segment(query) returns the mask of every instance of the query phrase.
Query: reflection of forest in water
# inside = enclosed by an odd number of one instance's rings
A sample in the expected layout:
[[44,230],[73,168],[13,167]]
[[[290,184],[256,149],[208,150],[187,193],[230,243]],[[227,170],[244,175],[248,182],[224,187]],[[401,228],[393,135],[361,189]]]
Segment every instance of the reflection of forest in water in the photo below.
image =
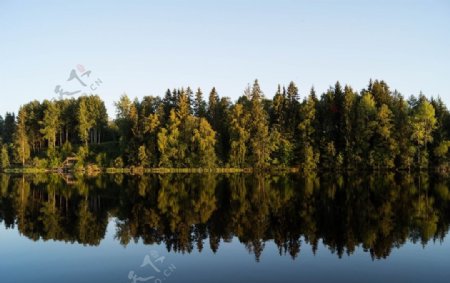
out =
[[399,247],[407,241],[422,244],[437,240],[443,240],[449,228],[450,206],[449,180],[431,177],[425,174],[418,177],[383,174],[364,177],[321,176],[301,177],[296,175],[268,176],[263,177],[235,174],[227,175],[173,174],[169,175],[145,175],[141,176],[109,175],[77,179],[74,184],[69,185],[58,175],[0,175],[0,220],[8,228],[16,228],[23,235],[33,240],[54,240],[81,243],[87,245],[98,245],[105,236],[107,225],[110,217],[116,217],[116,239],[123,245],[142,239],[145,244],[165,244],[170,251],[188,253],[195,249],[202,251],[207,244],[214,251],[218,250],[221,241],[231,241],[235,236],[258,260],[267,241],[273,240],[281,254],[287,254],[295,258],[301,254],[302,242],[309,243],[315,252],[321,240],[329,250],[341,257],[345,253],[352,254],[359,245],[374,258],[388,257],[393,247]]

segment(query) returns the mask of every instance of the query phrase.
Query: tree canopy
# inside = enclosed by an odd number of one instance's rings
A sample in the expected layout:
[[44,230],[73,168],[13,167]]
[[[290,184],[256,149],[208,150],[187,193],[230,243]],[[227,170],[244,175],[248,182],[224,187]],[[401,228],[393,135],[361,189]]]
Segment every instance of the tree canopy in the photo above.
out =
[[[79,167],[91,163],[104,167],[140,166],[144,167],[205,168],[225,167],[265,169],[270,168],[298,168],[303,171],[326,170],[381,170],[446,167],[449,160],[450,132],[450,112],[440,98],[429,98],[422,94],[406,98],[382,81],[370,81],[367,87],[358,92],[350,86],[337,82],[319,97],[313,87],[309,93],[301,94],[293,81],[286,86],[279,85],[271,100],[262,91],[256,79],[234,103],[227,97],[221,97],[215,87],[206,92],[199,88],[194,93],[190,87],[168,90],[163,97],[147,96],[140,99],[132,99],[124,94],[116,104],[116,117],[108,117],[105,104],[99,96],[92,95],[71,99],[33,101],[21,106],[17,114],[7,112],[4,118],[0,116],[0,147],[2,151],[2,167],[53,167],[71,155],[78,156]],[[206,102],[203,93],[209,93]]]

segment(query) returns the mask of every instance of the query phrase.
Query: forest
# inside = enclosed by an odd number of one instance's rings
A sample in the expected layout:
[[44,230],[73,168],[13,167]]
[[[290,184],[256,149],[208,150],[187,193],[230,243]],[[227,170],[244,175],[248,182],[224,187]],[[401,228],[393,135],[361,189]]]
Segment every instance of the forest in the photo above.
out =
[[449,157],[448,150],[450,143],[450,112],[440,98],[428,97],[421,93],[416,96],[405,97],[382,80],[370,81],[367,87],[358,92],[348,85],[343,86],[338,82],[319,96],[312,87],[309,93],[300,94],[295,82],[290,82],[287,87],[279,85],[272,99],[267,99],[256,79],[236,101],[220,96],[215,87],[205,95],[201,89],[193,90],[189,87],[169,90],[162,96],[146,96],[141,99],[131,99],[125,94],[115,103],[116,115],[113,120],[108,115],[104,101],[97,95],[93,95],[55,100],[33,101],[21,106],[16,113],[6,113],[4,117],[0,116],[0,166],[2,170],[34,168],[53,169],[60,167],[67,157],[75,158],[74,170],[83,170],[89,166],[101,169],[111,168],[248,168],[253,170],[294,169],[305,172],[321,170],[411,170],[435,168],[446,170]]

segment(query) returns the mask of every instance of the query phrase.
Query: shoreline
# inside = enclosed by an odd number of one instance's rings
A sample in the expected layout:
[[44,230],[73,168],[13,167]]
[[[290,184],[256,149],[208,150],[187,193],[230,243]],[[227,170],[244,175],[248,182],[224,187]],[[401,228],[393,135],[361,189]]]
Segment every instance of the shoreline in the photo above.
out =
[[7,174],[69,174],[86,175],[109,174],[130,174],[134,175],[145,174],[170,174],[174,173],[195,174],[227,174],[242,173],[246,174],[261,173],[296,173],[301,174],[352,173],[358,172],[363,173],[402,173],[427,172],[445,175],[450,173],[450,168],[443,168],[438,166],[426,168],[396,169],[353,169],[325,170],[303,171],[298,167],[279,168],[275,167],[270,167],[262,169],[250,168],[229,168],[225,167],[209,168],[169,168],[159,167],[155,168],[139,167],[132,167],[116,168],[108,167],[102,168],[94,166],[92,167],[88,167],[81,169],[74,170],[74,169],[67,170],[44,168],[33,168],[29,167],[25,168],[9,168],[0,170],[0,173]]

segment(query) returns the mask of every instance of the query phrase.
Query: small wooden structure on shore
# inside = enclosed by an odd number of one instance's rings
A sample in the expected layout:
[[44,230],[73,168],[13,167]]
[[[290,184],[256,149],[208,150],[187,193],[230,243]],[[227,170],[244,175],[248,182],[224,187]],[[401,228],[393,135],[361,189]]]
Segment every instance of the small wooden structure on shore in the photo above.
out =
[[75,165],[78,160],[78,158],[76,157],[67,157],[65,160],[58,169],[58,171],[65,172],[67,172],[71,170]]

